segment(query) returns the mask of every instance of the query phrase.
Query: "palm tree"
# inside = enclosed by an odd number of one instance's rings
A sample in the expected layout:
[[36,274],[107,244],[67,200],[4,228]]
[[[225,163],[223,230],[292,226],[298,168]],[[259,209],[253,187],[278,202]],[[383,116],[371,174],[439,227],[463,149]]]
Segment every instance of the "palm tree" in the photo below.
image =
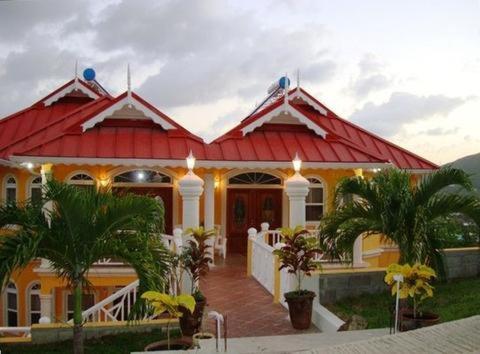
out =
[[0,209],[0,227],[7,225],[17,225],[12,234],[0,239],[0,283],[5,285],[14,270],[25,268],[34,258],[42,258],[48,260],[58,276],[64,279],[72,291],[74,304],[73,329],[73,343],[74,353],[83,353],[83,337],[82,296],[84,291],[89,289],[88,272],[95,262],[105,258],[113,258],[121,260],[134,268],[139,279],[140,294],[153,288],[163,292],[169,266],[167,254],[160,239],[150,231],[163,227],[163,205],[150,198],[130,194],[120,197],[113,195],[110,190],[100,191],[95,188],[83,189],[52,180],[46,183],[44,191],[44,202],[49,201],[51,208],[44,209],[37,203],[28,202],[23,205],[8,204]]
[[354,241],[360,235],[367,237],[373,234],[378,234],[399,246],[401,264],[418,262],[432,265],[444,276],[444,267],[441,250],[441,241],[436,230],[440,223],[450,220],[449,215],[461,214],[480,226],[480,201],[476,196],[459,193],[446,193],[445,188],[452,185],[464,190],[472,190],[472,184],[467,174],[461,170],[447,167],[423,177],[417,184],[410,173],[396,169],[389,169],[375,175],[371,180],[355,177],[342,180],[337,187],[335,198],[337,209],[330,213],[321,221],[320,230],[323,240],[322,244],[329,253],[338,256],[344,252],[351,259]]

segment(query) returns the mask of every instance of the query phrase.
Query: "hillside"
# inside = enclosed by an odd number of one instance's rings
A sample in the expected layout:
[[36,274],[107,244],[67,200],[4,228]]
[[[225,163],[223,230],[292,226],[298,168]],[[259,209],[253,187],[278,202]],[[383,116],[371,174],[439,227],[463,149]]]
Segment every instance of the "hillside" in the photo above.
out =
[[480,153],[466,156],[446,165],[451,165],[456,168],[462,169],[471,175],[472,181],[477,191],[480,191]]

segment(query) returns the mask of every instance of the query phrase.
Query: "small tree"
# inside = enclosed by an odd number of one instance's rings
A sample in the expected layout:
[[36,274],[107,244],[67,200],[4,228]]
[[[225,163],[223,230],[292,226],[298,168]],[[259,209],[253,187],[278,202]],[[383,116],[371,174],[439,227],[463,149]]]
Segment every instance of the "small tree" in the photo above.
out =
[[434,287],[429,284],[437,276],[434,270],[428,266],[417,263],[412,266],[408,264],[402,265],[396,264],[392,264],[387,268],[387,272],[384,279],[387,284],[391,287],[391,293],[394,297],[397,293],[397,284],[394,278],[395,275],[400,274],[403,276],[403,281],[400,283],[399,298],[404,299],[408,298],[412,299],[413,305],[413,317],[417,318],[420,313],[421,316],[421,306],[424,300],[433,296]]
[[[33,259],[42,258],[48,260],[58,276],[65,280],[73,295],[74,308],[73,323],[73,349],[76,354],[83,353],[83,333],[82,300],[84,289],[89,287],[88,272],[95,263],[105,258],[113,258],[121,260],[135,269],[140,282],[139,287],[140,291],[164,288],[169,267],[167,253],[158,235],[153,235],[151,231],[163,225],[163,207],[151,198],[130,194],[120,197],[113,195],[110,190],[82,189],[70,185],[52,180],[46,184],[43,203],[28,203],[24,205],[8,204],[0,208],[0,227],[13,224],[18,226],[10,235],[0,238],[0,284],[6,284],[15,270],[25,268]],[[52,206],[51,210],[42,210],[42,206],[48,201]],[[135,306],[141,311],[142,306]]]
[[460,215],[480,226],[480,200],[476,196],[459,193],[446,193],[446,187],[454,185],[465,191],[472,190],[472,184],[467,174],[461,170],[446,167],[422,178],[415,184],[411,173],[393,168],[380,172],[370,179],[355,177],[343,179],[336,188],[336,200],[337,208],[322,219],[320,225],[320,232],[325,241],[325,245],[337,254],[352,255],[353,245],[358,236],[380,235],[399,246],[400,263],[421,263],[434,267],[441,275],[445,273],[441,249],[442,241],[438,231],[439,224],[452,223],[451,215]]
[[[171,316],[169,317],[177,318],[182,317],[183,313],[181,312],[180,307],[187,309],[191,313],[193,313],[195,306],[195,300],[193,296],[184,294],[175,296],[176,295],[171,295],[154,291],[148,291],[142,294],[141,298],[147,301],[153,308],[153,315],[160,315],[166,312]],[[167,324],[167,346],[170,350],[170,318]]]
[[305,276],[310,276],[312,271],[321,269],[320,263],[315,261],[314,259],[316,255],[322,252],[319,246],[318,240],[314,237],[310,236],[308,231],[298,225],[295,229],[289,228],[284,228],[280,229],[282,236],[282,242],[273,253],[279,257],[281,264],[280,269],[287,269],[288,273],[294,274],[297,280],[297,284],[295,292],[302,293],[302,282]]

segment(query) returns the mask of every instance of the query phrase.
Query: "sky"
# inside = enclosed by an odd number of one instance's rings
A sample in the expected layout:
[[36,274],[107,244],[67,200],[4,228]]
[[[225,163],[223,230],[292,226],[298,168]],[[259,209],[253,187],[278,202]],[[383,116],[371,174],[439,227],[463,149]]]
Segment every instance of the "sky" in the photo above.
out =
[[480,2],[464,0],[381,1],[261,0],[226,1],[222,0],[181,1],[142,0],[0,1],[0,117],[26,107],[74,77],[77,60],[80,74],[87,67],[95,68],[99,82],[113,95],[121,94],[127,87],[127,63],[131,68],[133,90],[191,131],[209,141],[236,125],[266,96],[268,86],[286,73],[295,85],[300,72],[300,85],[337,114],[379,135],[436,163],[443,164],[463,156],[480,152]]

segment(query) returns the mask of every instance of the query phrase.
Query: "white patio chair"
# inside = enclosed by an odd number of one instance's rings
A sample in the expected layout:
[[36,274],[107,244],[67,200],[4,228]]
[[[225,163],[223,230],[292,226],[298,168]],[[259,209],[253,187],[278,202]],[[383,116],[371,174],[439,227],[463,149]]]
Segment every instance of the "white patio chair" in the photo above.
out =
[[214,247],[214,252],[218,252],[224,259],[226,258],[227,248],[227,239],[225,236],[221,235],[221,225],[215,225],[215,231],[216,231]]

